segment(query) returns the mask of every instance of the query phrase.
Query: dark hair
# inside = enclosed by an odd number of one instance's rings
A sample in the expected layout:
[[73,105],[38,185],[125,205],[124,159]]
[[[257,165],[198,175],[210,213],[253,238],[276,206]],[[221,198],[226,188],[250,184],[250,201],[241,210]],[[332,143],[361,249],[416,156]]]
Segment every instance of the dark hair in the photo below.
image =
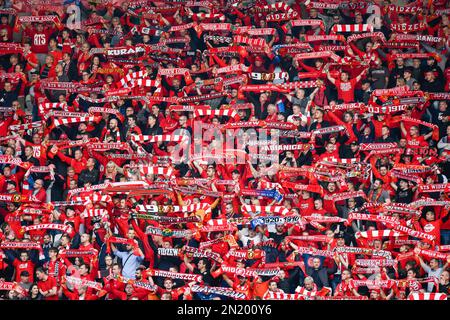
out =
[[412,271],[416,276],[418,273],[418,271],[416,267],[414,267],[409,270],[407,271]]
[[115,263],[111,266],[113,267],[116,266],[120,268],[118,269],[122,269],[122,267],[119,263]]
[[376,182],[374,181],[379,181],[381,185],[384,184],[383,180],[378,178],[377,178],[373,181]]
[[90,266],[87,264],[83,262],[84,263],[80,264],[80,268],[81,266],[85,266],[89,273],[90,271]]
[[[61,238],[67,238],[70,242],[71,238],[71,237],[66,233],[62,235]],[[70,223],[65,224],[67,225]]]
[[39,272],[47,274],[45,270],[41,267],[38,267],[36,270],[36,272]]
[[209,262],[207,258],[202,257],[202,258],[199,259],[198,262],[202,261],[205,265],[208,270],[209,266]]
[[[38,288],[38,285],[35,281],[30,287],[28,290],[28,296],[31,297],[32,295],[32,290],[34,286],[37,286]],[[40,294],[41,293],[38,293],[38,297]]]

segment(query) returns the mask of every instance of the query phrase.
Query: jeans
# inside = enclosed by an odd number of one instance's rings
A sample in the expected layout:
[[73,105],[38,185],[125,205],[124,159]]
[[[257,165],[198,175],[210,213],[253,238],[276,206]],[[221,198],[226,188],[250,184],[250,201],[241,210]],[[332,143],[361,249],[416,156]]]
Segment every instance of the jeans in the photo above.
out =
[[341,279],[341,274],[334,274],[334,276],[332,280],[330,282],[332,289],[333,295],[334,293],[336,288],[339,283],[341,283],[342,277]]
[[441,239],[441,245],[449,245],[450,243],[450,230],[444,229],[440,231]]

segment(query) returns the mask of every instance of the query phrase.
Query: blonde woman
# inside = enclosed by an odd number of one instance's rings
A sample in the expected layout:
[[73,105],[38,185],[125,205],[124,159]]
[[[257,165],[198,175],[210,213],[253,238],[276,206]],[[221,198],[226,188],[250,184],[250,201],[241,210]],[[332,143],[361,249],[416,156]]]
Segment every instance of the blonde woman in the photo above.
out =
[[112,181],[116,181],[118,173],[119,175],[123,175],[124,170],[117,165],[117,164],[112,161],[109,161],[106,166],[104,172],[103,180],[107,179],[111,179]]

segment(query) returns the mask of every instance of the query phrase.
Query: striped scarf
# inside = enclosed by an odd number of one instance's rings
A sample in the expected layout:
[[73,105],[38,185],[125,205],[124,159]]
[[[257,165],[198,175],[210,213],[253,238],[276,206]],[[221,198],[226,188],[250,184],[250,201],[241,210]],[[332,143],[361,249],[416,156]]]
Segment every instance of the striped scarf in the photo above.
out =
[[340,32],[354,33],[359,32],[372,32],[373,30],[373,25],[371,24],[336,24],[331,28],[330,33],[333,34]]
[[54,119],[54,125],[57,127],[62,125],[66,125],[71,124],[85,122],[92,122],[95,120],[95,116],[85,116],[83,117],[74,117],[58,119]]
[[162,135],[132,135],[131,138],[132,141],[140,143],[149,143],[168,142],[182,142],[183,140],[188,138],[188,137],[184,135],[164,134]]
[[281,215],[284,216],[288,214],[289,210],[286,208],[282,206],[267,206],[247,205],[242,205],[240,209],[244,212],[249,213],[254,212],[252,213],[268,214],[268,213]]

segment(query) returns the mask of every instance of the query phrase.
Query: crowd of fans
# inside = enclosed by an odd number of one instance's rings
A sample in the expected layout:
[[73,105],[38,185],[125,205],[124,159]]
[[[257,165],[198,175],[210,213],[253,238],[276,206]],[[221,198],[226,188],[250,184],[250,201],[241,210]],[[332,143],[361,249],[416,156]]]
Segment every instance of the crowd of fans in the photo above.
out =
[[[266,1],[186,1],[182,0],[78,1],[0,1],[0,297],[11,300],[162,300],[295,299],[446,300],[450,293],[448,265],[450,261],[449,108],[449,1]],[[237,136],[235,145],[224,144],[231,134]]]

